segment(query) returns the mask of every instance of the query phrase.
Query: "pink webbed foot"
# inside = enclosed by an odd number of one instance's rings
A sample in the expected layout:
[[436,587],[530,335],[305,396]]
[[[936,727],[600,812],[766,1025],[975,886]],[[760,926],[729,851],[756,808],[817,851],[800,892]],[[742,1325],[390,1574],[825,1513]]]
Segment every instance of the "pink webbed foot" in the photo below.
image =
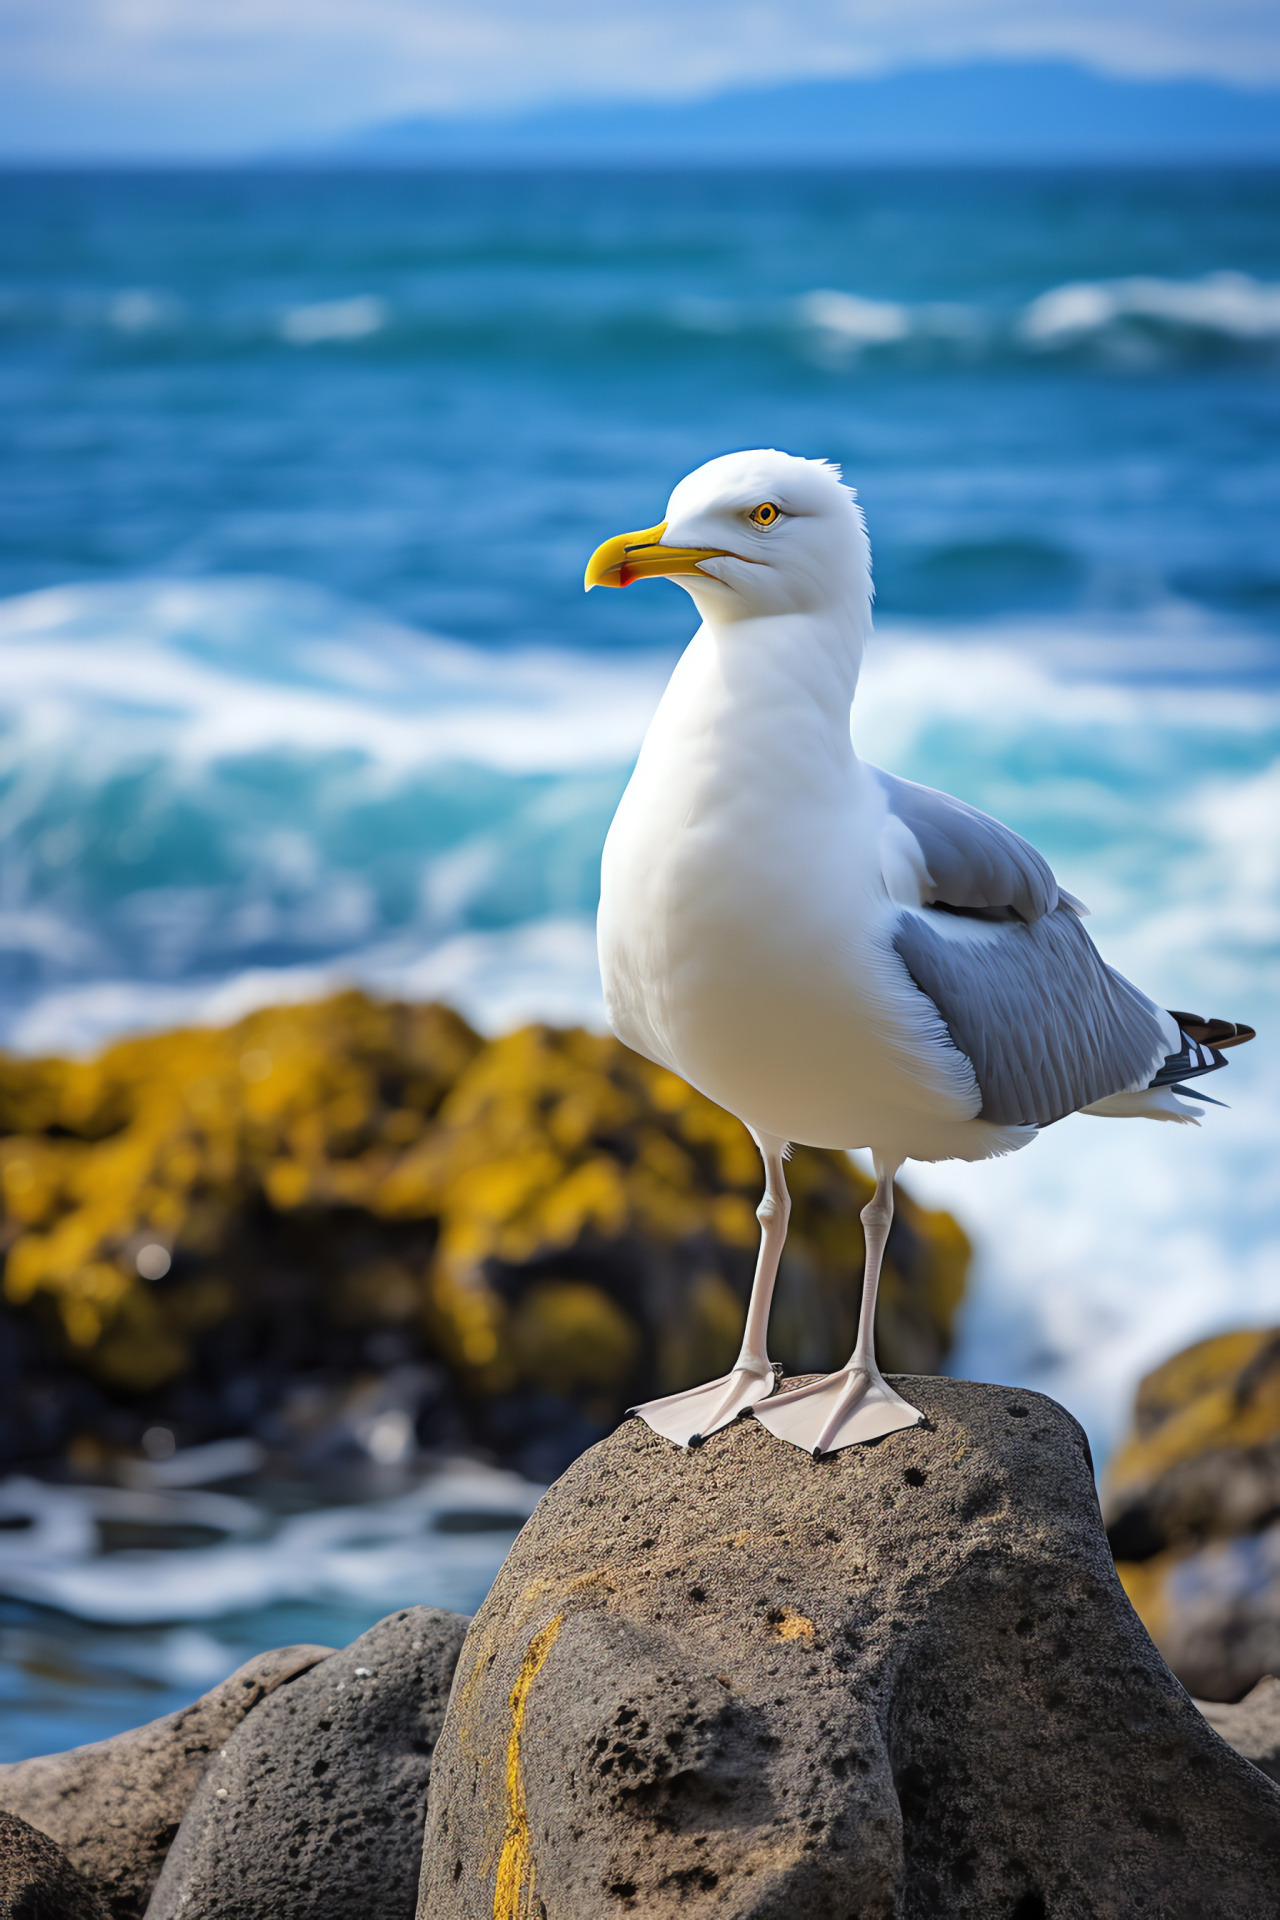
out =
[[773,1434],[818,1457],[919,1424],[925,1417],[893,1390],[875,1368],[851,1365],[815,1382],[774,1395],[766,1406],[756,1406],[755,1415]]
[[694,1446],[733,1421],[773,1393],[778,1376],[773,1366],[759,1368],[739,1366],[728,1374],[706,1384],[629,1408],[657,1433],[681,1446]]

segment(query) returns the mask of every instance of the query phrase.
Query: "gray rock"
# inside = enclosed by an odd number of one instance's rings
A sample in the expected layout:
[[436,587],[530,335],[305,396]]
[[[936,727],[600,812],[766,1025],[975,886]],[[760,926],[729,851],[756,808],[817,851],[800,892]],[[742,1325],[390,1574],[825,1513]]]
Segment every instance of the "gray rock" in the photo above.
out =
[[428,1775],[467,1621],[459,1615],[420,1606],[393,1614],[262,1706],[232,1737],[205,1776],[176,1837],[147,1912],[147,1920],[411,1920],[419,1868]]
[[607,1920],[611,1914],[743,1920],[1275,1920],[1280,1872],[1280,1791],[1215,1735],[1162,1662],[1122,1593],[1104,1537],[1083,1433],[1059,1406],[1034,1393],[921,1376],[896,1382],[929,1423],[817,1463],[749,1419],[684,1453],[632,1420],[581,1458],[546,1497],[515,1546],[468,1636],[433,1772],[418,1920]]
[[1135,1396],[1132,1429],[1109,1463],[1102,1493],[1103,1511],[1116,1560],[1143,1562],[1172,1547],[1181,1552],[1194,1544],[1255,1535],[1280,1511],[1280,1328],[1223,1333],[1198,1342],[1174,1355],[1140,1380]]
[[1126,1583],[1166,1662],[1192,1696],[1215,1702],[1237,1701],[1264,1676],[1280,1669],[1280,1521],[1261,1531],[1230,1540],[1211,1540],[1198,1547],[1181,1547],[1124,1570]]
[[0,1812],[0,1920],[107,1920],[107,1910],[95,1890],[77,1872],[55,1842],[12,1813]]
[[1245,1698],[1234,1704],[1197,1699],[1195,1704],[1209,1723],[1226,1742],[1274,1781],[1280,1784],[1280,1680],[1268,1674],[1259,1681]]
[[1103,1509],[1115,1558],[1143,1560],[1174,1544],[1195,1540],[1246,1535],[1259,1529],[1280,1507],[1280,1440],[1279,1436],[1250,1447],[1216,1447],[1170,1462],[1164,1471],[1145,1483],[1104,1489]]
[[56,1841],[76,1869],[101,1891],[115,1920],[140,1920],[178,1827],[212,1755],[224,1745],[246,1714],[271,1693],[331,1654],[332,1648],[296,1645],[258,1655],[189,1707],[112,1738],[65,1752],[0,1766],[0,1805]]

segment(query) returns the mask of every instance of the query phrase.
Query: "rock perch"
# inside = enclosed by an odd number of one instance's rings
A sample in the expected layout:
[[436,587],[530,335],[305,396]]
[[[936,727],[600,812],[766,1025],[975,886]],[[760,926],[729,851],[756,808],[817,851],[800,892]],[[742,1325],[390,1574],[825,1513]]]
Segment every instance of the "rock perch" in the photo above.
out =
[[432,1775],[418,1920],[606,1920],[610,1914],[712,1920],[1250,1920],[1275,1920],[1280,1882],[1280,1789],[1215,1735],[1165,1666],[1123,1594],[1106,1545],[1083,1433],[1058,1405],[1035,1393],[920,1376],[894,1382],[926,1414],[926,1424],[817,1463],[747,1419],[686,1453],[633,1420],[579,1459],[546,1497],[514,1548],[466,1639]]

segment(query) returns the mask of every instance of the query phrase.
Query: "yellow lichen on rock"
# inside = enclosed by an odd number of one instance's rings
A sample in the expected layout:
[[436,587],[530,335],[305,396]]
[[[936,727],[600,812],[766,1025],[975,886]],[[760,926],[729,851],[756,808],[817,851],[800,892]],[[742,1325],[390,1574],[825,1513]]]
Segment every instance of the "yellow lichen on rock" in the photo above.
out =
[[1233,1699],[1280,1663],[1280,1584],[1275,1575],[1280,1545],[1280,1330],[1254,1329],[1221,1334],[1186,1348],[1147,1376],[1136,1391],[1133,1429],[1111,1459],[1103,1483],[1103,1506],[1120,1576],[1133,1605],[1175,1672],[1193,1692],[1210,1699]]
[[[759,1158],[745,1128],[688,1086],[605,1036],[533,1025],[486,1044],[448,1009],[385,1004],[351,991],[320,1004],[264,1010],[224,1030],[194,1029],[120,1042],[90,1062],[0,1060],[0,1175],[8,1300],[57,1330],[65,1355],[114,1389],[145,1393],[182,1373],[212,1328],[291,1312],[351,1335],[393,1327],[445,1362],[465,1393],[487,1398],[524,1383],[610,1419],[633,1394],[682,1386],[732,1359],[758,1237]],[[853,1342],[868,1179],[843,1155],[799,1148],[789,1168],[795,1207],[778,1296],[778,1357],[790,1366],[830,1364]],[[969,1247],[950,1216],[922,1211],[902,1194],[881,1295],[881,1352],[887,1367],[928,1372],[941,1362],[963,1286]]]
[[[637,1359],[640,1337],[638,1326],[599,1288],[582,1281],[537,1281],[525,1292],[506,1329],[517,1373],[550,1393],[565,1398],[612,1395],[615,1405]],[[611,1409],[608,1399],[599,1409],[588,1402],[586,1410],[606,1420]]]
[[380,1138],[381,1105],[391,1084],[429,1117],[480,1043],[461,1020],[444,1009],[380,1006],[353,992],[317,1006],[268,1010],[224,1030],[188,1030],[119,1043],[90,1063],[0,1059],[0,1119],[6,1244],[5,1293],[12,1304],[53,1307],[67,1341],[111,1384],[143,1391],[182,1369],[193,1317],[183,1310],[181,1277],[154,1294],[137,1267],[140,1249],[153,1242],[192,1268],[224,1248],[244,1210],[261,1201],[277,1212],[312,1204],[362,1206],[402,1149]]
[[1209,1449],[1247,1448],[1280,1436],[1280,1366],[1277,1362],[1278,1337],[1275,1330],[1241,1330],[1213,1337],[1183,1350],[1143,1379],[1135,1396],[1134,1429],[1108,1463],[1108,1489],[1114,1501],[1153,1484],[1168,1469]]

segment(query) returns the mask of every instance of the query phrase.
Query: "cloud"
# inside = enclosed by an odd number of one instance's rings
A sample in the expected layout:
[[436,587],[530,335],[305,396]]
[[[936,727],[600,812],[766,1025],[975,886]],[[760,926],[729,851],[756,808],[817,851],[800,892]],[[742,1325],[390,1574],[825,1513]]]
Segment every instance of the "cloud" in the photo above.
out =
[[593,0],[471,0],[444,5],[428,0],[0,0],[0,109],[6,150],[228,153],[322,137],[403,114],[498,109],[550,100],[607,96],[686,97],[745,84],[980,58],[1071,58],[1116,74],[1141,77],[1200,76],[1253,85],[1280,82],[1280,17],[1272,0],[1069,0],[795,0],[787,8],[754,0],[655,0],[624,6]]

